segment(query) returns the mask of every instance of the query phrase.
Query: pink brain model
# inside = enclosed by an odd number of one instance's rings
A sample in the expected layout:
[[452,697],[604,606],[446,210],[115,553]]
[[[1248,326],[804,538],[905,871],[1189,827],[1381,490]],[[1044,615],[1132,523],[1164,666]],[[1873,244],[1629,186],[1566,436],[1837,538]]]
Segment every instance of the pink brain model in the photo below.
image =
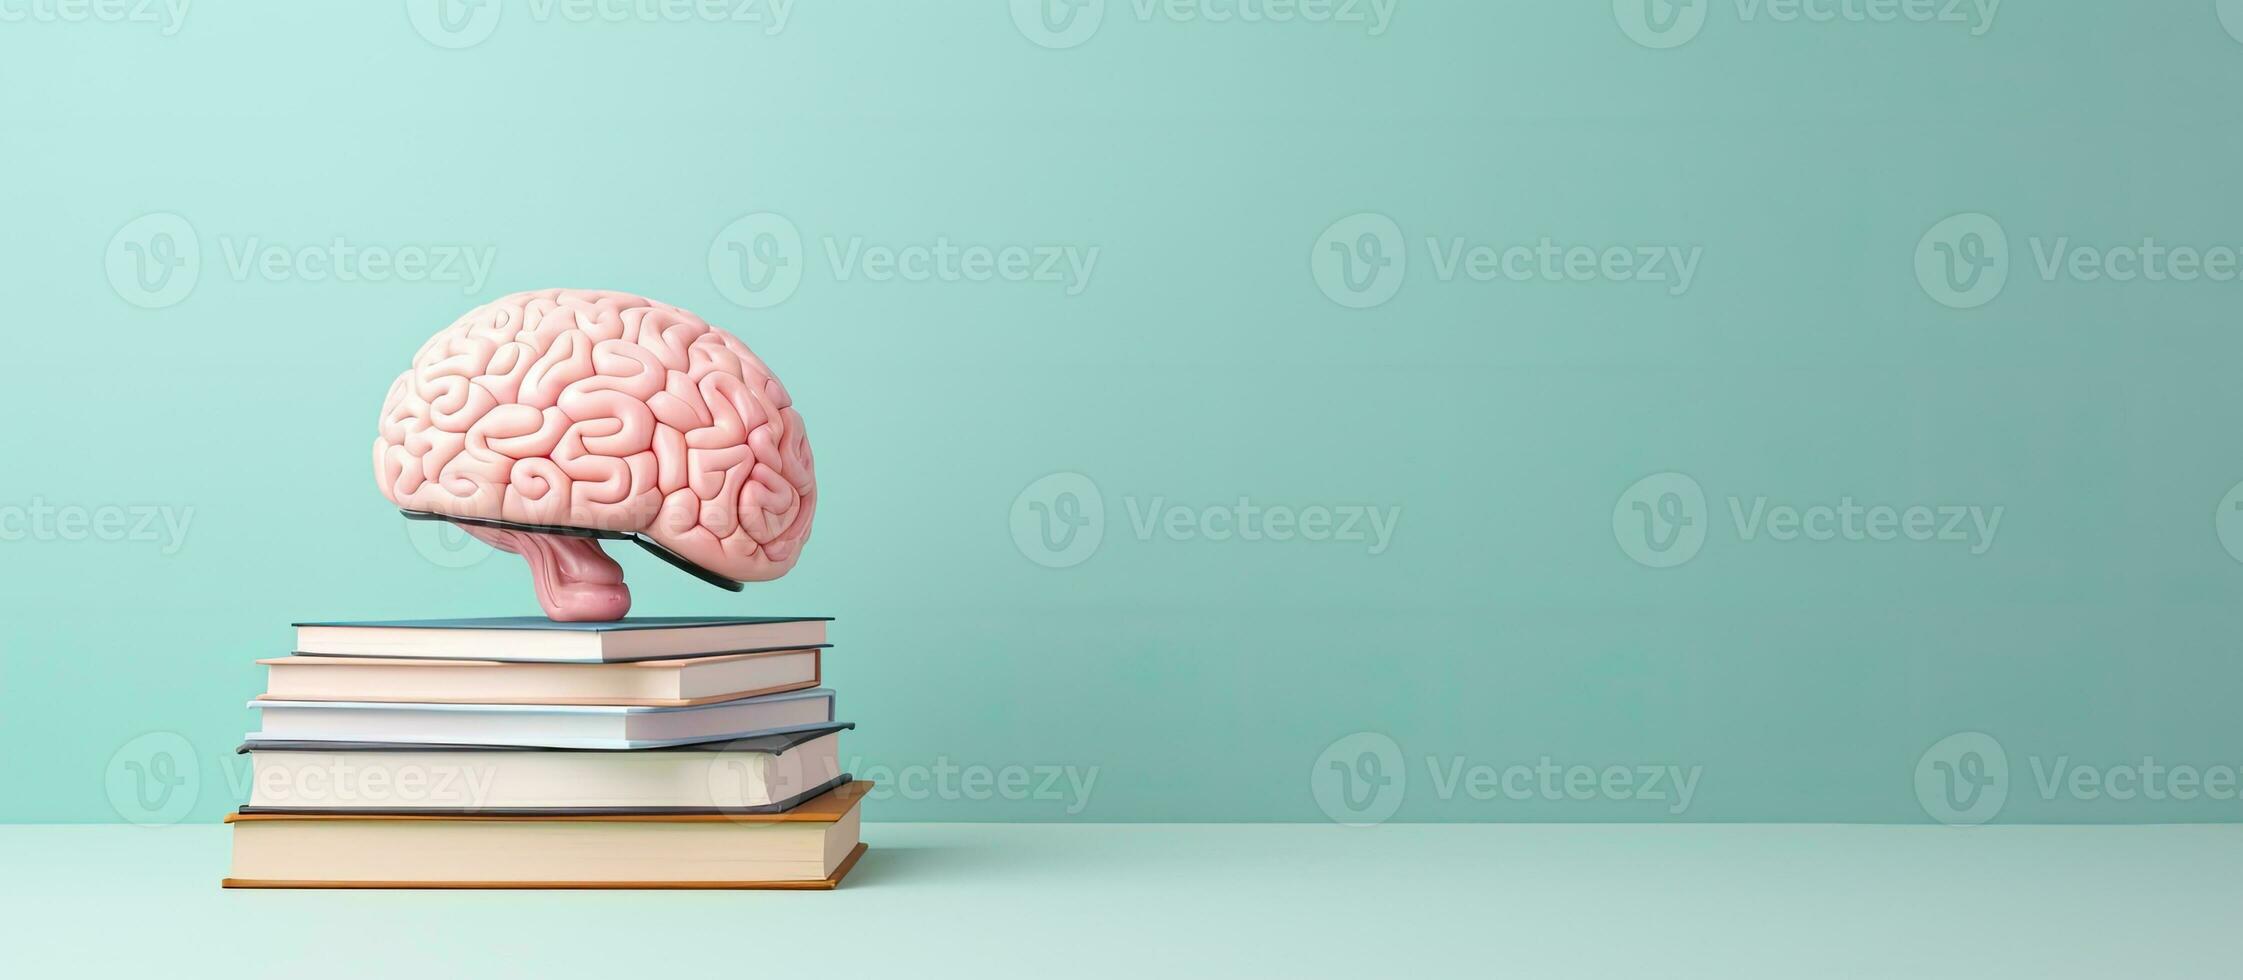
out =
[[554,620],[599,621],[622,618],[631,604],[620,567],[604,554],[595,538],[634,538],[671,561],[720,584],[777,579],[793,567],[810,532],[816,499],[812,457],[800,417],[778,379],[741,341],[687,311],[625,293],[552,289],[511,294],[470,311],[427,342],[389,391],[374,448],[375,476],[386,498],[413,516],[451,519],[480,540],[528,559],[540,603]]

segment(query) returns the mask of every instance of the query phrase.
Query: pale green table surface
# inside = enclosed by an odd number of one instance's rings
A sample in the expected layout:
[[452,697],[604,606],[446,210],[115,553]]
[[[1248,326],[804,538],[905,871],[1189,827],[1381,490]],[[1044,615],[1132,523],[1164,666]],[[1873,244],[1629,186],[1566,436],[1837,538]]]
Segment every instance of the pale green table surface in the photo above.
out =
[[828,893],[660,892],[345,892],[220,890],[229,846],[221,826],[0,826],[6,869],[0,976],[604,977],[1397,977],[1430,975],[1561,977],[2243,977],[2243,829],[2224,826],[1962,828],[1769,825],[1391,825],[1367,829],[1296,825],[1121,825],[868,824],[871,851],[840,891]]

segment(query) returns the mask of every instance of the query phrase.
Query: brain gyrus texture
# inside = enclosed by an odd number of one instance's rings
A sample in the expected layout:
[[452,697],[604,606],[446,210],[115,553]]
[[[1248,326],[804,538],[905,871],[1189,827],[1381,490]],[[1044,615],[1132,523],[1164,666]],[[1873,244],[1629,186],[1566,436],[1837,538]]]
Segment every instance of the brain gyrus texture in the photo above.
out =
[[[380,490],[399,507],[453,518],[641,535],[718,577],[742,581],[774,580],[793,567],[810,532],[816,497],[812,459],[801,417],[772,371],[738,339],[683,310],[638,296],[602,291],[546,290],[509,295],[472,310],[429,340],[389,391],[373,453]],[[539,564],[549,545],[598,551],[581,537],[517,547],[477,534],[532,561],[541,600],[549,599],[548,580],[579,577],[568,560]],[[614,618],[578,609],[566,618]]]

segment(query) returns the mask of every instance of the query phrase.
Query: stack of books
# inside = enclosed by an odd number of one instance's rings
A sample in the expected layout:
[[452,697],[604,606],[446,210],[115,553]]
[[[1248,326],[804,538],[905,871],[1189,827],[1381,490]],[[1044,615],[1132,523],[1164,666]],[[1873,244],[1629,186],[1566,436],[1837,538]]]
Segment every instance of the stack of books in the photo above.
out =
[[870,787],[841,770],[834,693],[821,685],[827,619],[640,619],[609,623],[560,623],[538,618],[299,624],[296,653],[268,661],[268,690],[250,703],[263,720],[240,749],[251,758],[250,799],[227,819],[235,838],[229,887],[833,888],[860,857],[858,803]]

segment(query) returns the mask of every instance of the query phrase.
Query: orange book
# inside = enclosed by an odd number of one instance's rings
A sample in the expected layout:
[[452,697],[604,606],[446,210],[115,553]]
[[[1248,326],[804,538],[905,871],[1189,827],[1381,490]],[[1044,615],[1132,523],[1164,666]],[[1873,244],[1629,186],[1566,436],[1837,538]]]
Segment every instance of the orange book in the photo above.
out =
[[833,889],[867,849],[859,839],[860,803],[872,784],[852,781],[782,813],[646,816],[560,814],[545,816],[372,816],[349,814],[234,814],[227,817],[235,840],[228,888],[572,888]]

